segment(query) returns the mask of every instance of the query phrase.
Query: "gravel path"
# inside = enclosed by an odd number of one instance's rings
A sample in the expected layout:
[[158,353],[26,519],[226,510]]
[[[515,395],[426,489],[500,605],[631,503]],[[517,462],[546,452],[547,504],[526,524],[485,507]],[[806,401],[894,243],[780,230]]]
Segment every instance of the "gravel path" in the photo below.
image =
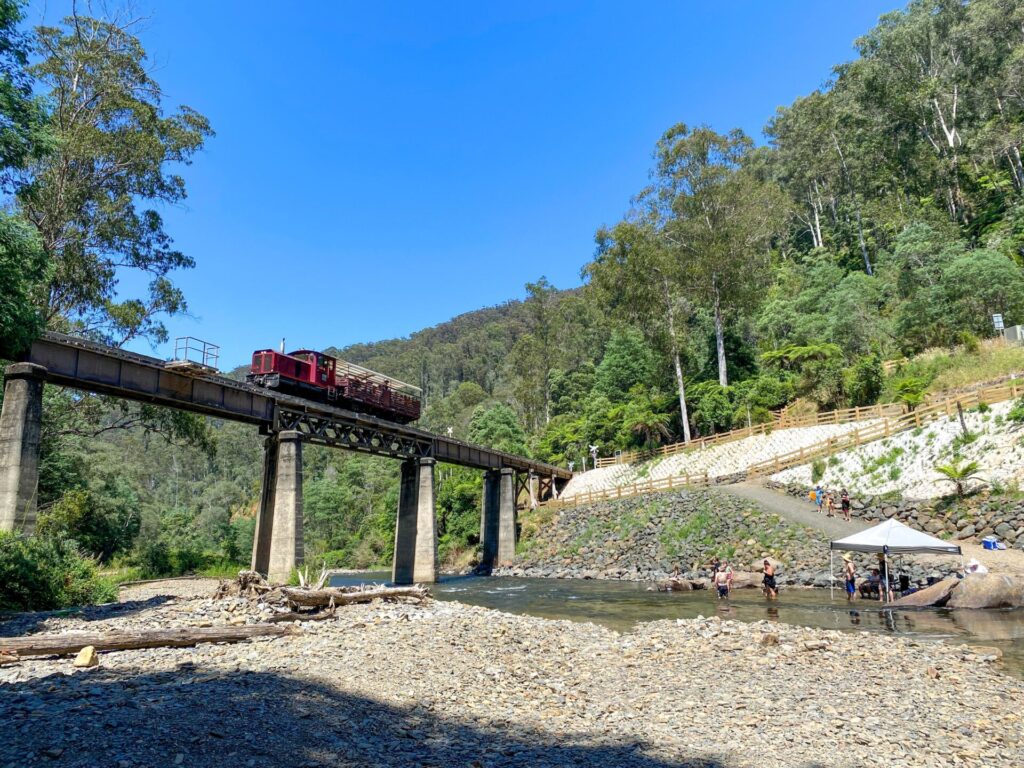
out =
[[817,529],[824,533],[831,539],[843,538],[869,527],[862,521],[847,522],[839,517],[829,518],[816,510],[815,505],[808,500],[801,500],[756,483],[740,483],[729,485],[718,486],[719,490],[747,499],[791,522]]
[[[510,615],[455,603],[432,602],[424,606],[372,604],[341,609],[336,620],[304,624],[300,636],[242,644],[108,653],[96,669],[75,669],[69,659],[28,660],[0,670],[0,766],[211,766],[474,766],[634,766],[645,768],[676,766],[1018,766],[1024,763],[1024,682],[1006,675],[985,651],[876,635],[811,630],[770,623],[746,624],[710,619],[653,622],[624,635],[594,625]],[[129,609],[84,618],[50,616],[34,626],[47,631],[225,623],[257,611],[243,601],[180,597],[160,600],[128,590]]]
[[[792,522],[814,528],[823,532],[831,539],[841,538],[871,527],[861,519],[848,523],[840,518],[829,518],[817,513],[813,504],[759,484],[742,483],[717,487],[720,491],[730,493],[755,502],[764,508]],[[1024,576],[1024,550],[1012,549],[996,551],[986,550],[978,544],[960,541],[965,560],[975,558],[982,562],[993,572]],[[916,562],[926,565],[949,565],[949,559],[929,556],[906,557],[908,562]]]

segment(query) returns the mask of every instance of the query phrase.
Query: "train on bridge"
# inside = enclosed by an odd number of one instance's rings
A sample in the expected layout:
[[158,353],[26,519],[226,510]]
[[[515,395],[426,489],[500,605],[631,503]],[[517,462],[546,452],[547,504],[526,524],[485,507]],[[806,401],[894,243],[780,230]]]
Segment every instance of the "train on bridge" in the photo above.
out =
[[253,353],[250,371],[245,380],[257,385],[308,398],[330,403],[404,424],[419,419],[421,408],[421,390],[417,387],[318,351],[300,350],[287,353],[264,348]]

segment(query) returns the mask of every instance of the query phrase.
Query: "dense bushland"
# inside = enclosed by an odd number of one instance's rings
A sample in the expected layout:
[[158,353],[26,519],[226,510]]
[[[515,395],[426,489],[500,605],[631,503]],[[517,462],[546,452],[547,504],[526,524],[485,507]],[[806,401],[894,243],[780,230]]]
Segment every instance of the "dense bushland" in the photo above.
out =
[[[560,291],[542,277],[526,286],[526,299],[472,312],[411,336],[337,349],[344,358],[421,385],[426,400],[422,426],[578,468],[589,462],[590,445],[603,456],[758,423],[795,398],[820,409],[898,400],[911,409],[932,389],[962,386],[1022,370],[1024,353],[988,344],[995,312],[1009,324],[1024,323],[1024,67],[1024,7],[1013,0],[913,0],[857,40],[858,57],[836,67],[823,87],[768,116],[762,142],[722,126],[676,124],[655,143],[648,186],[623,192],[624,218],[596,226],[594,257],[581,267],[582,287]],[[115,19],[78,18],[49,29],[21,30],[17,2],[1,0],[4,131],[0,131],[0,179],[9,204],[0,222],[0,282],[10,288],[0,306],[1,354],[12,356],[43,326],[123,344],[135,338],[166,339],[164,319],[187,308],[171,277],[193,261],[175,248],[156,210],[185,197],[179,171],[213,134],[207,119],[187,106],[165,115],[141,42]],[[40,531],[52,539],[69,539],[103,561],[153,576],[247,561],[260,471],[260,440],[245,427],[48,388],[46,397]],[[398,472],[394,462],[307,447],[305,498],[307,554],[338,566],[367,566],[390,559]],[[440,550],[452,562],[476,543],[481,480],[476,473],[443,466],[438,473]],[[132,269],[154,277],[139,297],[117,294],[117,278]]]

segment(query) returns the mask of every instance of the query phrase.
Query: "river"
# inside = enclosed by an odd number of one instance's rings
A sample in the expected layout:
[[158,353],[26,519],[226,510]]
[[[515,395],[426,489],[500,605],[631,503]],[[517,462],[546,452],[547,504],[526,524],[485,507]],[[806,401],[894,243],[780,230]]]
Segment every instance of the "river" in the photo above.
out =
[[[838,589],[831,600],[828,591],[812,589],[783,589],[779,600],[769,603],[757,589],[736,590],[727,601],[719,601],[711,591],[668,593],[650,591],[645,583],[596,580],[572,580],[501,577],[443,576],[440,582],[430,587],[436,599],[457,601],[513,613],[556,619],[594,622],[625,633],[640,622],[718,615],[723,618],[751,622],[765,619],[807,627],[897,634],[999,647],[1003,651],[1006,668],[1024,678],[1024,610],[955,610],[944,609],[896,610],[881,608],[879,603],[860,599],[849,605]],[[390,575],[386,571],[334,575],[330,583],[337,586],[388,582]]]

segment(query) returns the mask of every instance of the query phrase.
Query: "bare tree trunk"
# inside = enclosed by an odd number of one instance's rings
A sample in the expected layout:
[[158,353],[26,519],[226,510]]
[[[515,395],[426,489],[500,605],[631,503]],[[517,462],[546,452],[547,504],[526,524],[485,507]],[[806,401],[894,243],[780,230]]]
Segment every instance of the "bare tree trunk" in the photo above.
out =
[[856,205],[856,218],[858,230],[858,235],[859,243],[867,275],[873,275],[873,271],[865,241],[863,230],[860,207]]
[[663,285],[666,304],[666,311],[670,341],[672,348],[672,354],[681,412],[681,420],[683,431],[684,443],[689,443],[691,439],[690,429],[688,419],[688,411],[685,393],[685,386],[678,347],[675,320],[675,309],[669,288],[667,279],[663,279]]
[[688,410],[686,401],[684,380],[679,353],[673,348],[673,360],[677,386],[681,411],[681,421],[683,429],[684,443],[689,443],[691,440],[690,428],[688,420]]
[[727,365],[724,341],[724,327],[721,308],[720,297],[720,293],[717,284],[717,276],[713,276],[712,287],[714,298],[714,317],[716,340],[716,348],[718,364],[719,378],[719,384],[724,387],[728,385]]

